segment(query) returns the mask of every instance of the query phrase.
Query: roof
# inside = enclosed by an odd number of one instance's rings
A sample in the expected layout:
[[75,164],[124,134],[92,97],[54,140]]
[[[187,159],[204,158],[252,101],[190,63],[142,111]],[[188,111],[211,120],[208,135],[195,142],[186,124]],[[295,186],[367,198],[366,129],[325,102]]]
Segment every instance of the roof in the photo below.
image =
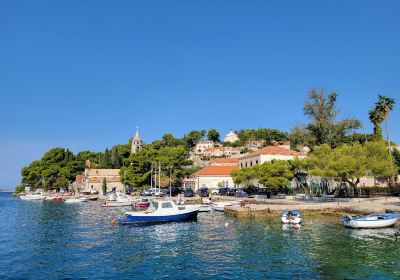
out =
[[134,136],[133,140],[140,141],[141,141],[141,138],[139,133],[139,129],[137,126],[136,132]]
[[210,160],[210,164],[221,163],[237,163],[237,164],[239,163],[239,159],[237,158],[211,158]]
[[88,171],[87,175],[90,176],[119,176],[119,173],[120,169],[88,169]]
[[212,166],[208,166],[198,171],[193,175],[198,176],[230,176],[230,173],[235,170],[239,169],[239,166],[218,166],[210,165]]
[[307,156],[307,154],[305,153],[295,151],[287,149],[277,146],[267,146],[265,147],[260,149],[252,153],[242,157],[241,159],[253,158],[254,157],[261,155],[276,155],[295,156]]

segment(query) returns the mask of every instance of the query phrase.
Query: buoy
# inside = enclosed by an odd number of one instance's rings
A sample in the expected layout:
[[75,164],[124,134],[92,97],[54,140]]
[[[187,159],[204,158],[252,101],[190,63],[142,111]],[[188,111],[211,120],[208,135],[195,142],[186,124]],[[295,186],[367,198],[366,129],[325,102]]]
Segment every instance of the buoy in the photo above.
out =
[[114,219],[113,220],[112,219],[110,223],[112,224],[110,225],[115,225],[116,223],[115,219]]
[[227,221],[225,224],[225,227],[228,227],[229,225]]

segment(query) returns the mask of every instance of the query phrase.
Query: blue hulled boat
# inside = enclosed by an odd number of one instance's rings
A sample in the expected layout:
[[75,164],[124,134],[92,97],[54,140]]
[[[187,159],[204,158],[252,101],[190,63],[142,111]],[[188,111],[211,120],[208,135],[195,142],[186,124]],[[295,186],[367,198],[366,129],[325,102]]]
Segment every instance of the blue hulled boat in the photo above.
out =
[[200,209],[200,206],[190,205],[177,205],[172,201],[161,201],[157,202],[153,201],[147,210],[143,212],[126,212],[125,218],[122,222],[122,224],[133,224],[154,223],[171,222],[186,221],[190,221],[197,220],[197,216]]

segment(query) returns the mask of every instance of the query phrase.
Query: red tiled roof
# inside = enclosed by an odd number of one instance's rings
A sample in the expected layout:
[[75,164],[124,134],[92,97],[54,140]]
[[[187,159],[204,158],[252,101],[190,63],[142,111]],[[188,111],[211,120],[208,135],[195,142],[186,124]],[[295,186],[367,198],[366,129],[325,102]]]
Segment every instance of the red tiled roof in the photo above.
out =
[[239,159],[237,158],[211,158],[210,161],[211,164],[220,163],[239,163]]
[[193,175],[198,176],[213,176],[211,175],[229,176],[232,171],[235,170],[239,169],[239,166],[215,166],[211,165],[213,166],[208,166],[198,171]]
[[267,146],[263,148],[256,151],[241,158],[241,159],[245,159],[255,157],[259,155],[276,155],[295,156],[306,156],[307,154],[300,152],[295,151],[287,149],[277,146]]

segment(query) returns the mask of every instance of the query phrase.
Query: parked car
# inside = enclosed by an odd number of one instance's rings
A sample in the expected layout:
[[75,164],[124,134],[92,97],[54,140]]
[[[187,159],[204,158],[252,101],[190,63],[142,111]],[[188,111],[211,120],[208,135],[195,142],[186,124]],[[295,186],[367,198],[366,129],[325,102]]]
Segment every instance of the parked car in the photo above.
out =
[[247,195],[247,193],[241,189],[237,190],[235,193],[235,197],[246,197]]
[[200,190],[199,188],[199,193],[200,197],[209,197],[209,192],[208,188],[201,188]]
[[181,188],[177,187],[171,187],[171,191],[170,192],[170,188],[167,188],[162,190],[165,195],[168,196],[171,194],[172,196],[176,196],[182,192]]
[[215,188],[211,189],[211,194],[214,195],[218,195],[219,193],[219,189],[218,188]]
[[188,188],[184,190],[184,197],[194,197],[195,195],[194,191],[192,189]]

